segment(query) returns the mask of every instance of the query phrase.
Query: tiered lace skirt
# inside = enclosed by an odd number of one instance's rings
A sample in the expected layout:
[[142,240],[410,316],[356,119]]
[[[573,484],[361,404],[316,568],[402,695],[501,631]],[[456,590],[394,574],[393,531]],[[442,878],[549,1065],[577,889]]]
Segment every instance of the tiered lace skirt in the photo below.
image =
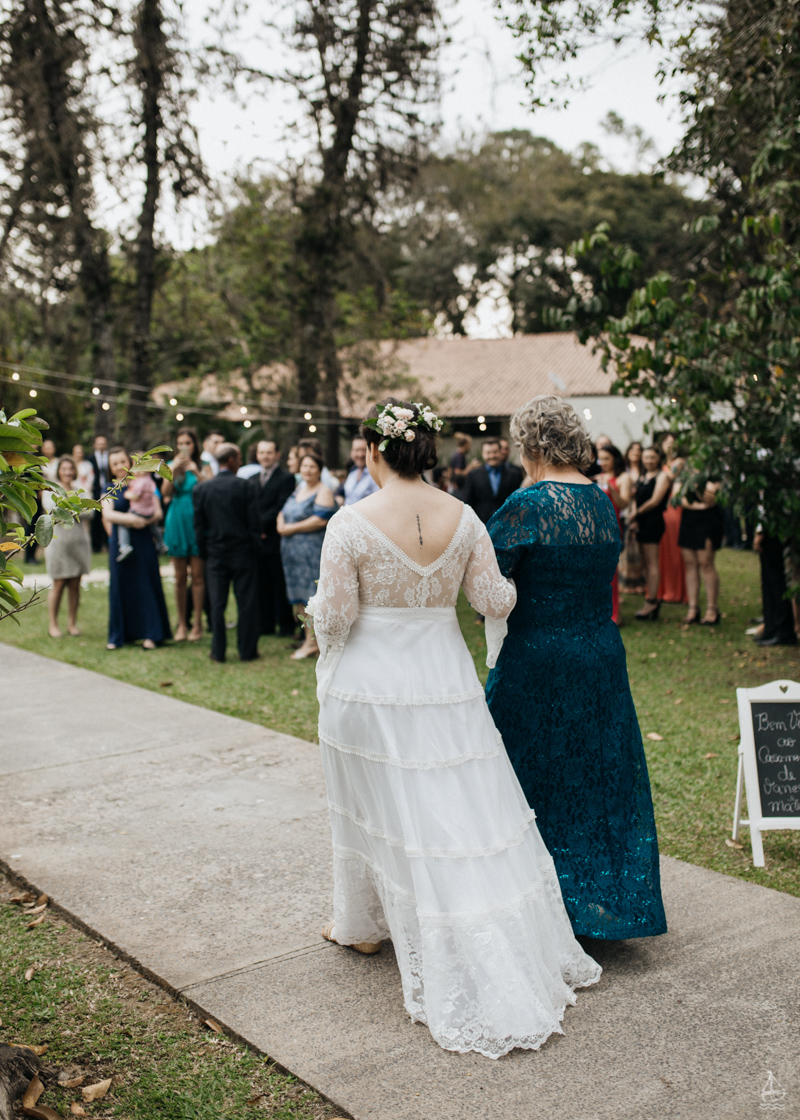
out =
[[414,1021],[425,1023],[441,1047],[497,1058],[516,1047],[537,1049],[552,1032],[560,1032],[565,1007],[575,1002],[574,989],[597,982],[601,969],[576,942],[562,900],[555,871],[490,715],[453,608],[367,609],[360,610],[320,708],[320,742],[330,804],[334,851],[334,915],[337,941],[344,944],[392,939],[402,979],[405,1007]]

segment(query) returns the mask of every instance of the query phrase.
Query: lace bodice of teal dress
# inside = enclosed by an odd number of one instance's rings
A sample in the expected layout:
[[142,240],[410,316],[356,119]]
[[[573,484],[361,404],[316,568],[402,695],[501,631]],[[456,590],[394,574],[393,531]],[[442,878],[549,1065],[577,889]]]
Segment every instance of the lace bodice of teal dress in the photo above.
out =
[[629,687],[624,647],[612,616],[612,582],[621,546],[614,506],[598,486],[544,482],[514,493],[488,524],[502,574],[515,580],[519,599],[508,621],[508,635],[486,685],[489,707],[558,872],[564,901],[576,934],[605,939],[623,939],[664,933],[666,922],[661,895],[657,840],[650,787],[640,730]]

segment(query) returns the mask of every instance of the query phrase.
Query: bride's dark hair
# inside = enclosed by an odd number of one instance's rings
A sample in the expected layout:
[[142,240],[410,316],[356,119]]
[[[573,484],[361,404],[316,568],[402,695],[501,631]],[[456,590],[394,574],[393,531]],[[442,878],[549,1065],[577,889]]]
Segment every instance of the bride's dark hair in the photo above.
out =
[[[408,425],[415,428],[415,440],[407,442],[392,438],[383,454],[387,465],[403,477],[412,477],[434,468],[438,462],[436,443],[436,433],[414,426],[414,421],[410,421]],[[420,410],[413,404],[394,397],[387,397],[373,405],[364,419],[377,419],[380,408],[390,405],[410,410],[414,413],[415,420],[420,414]],[[366,440],[368,444],[380,444],[385,437],[378,431],[362,424],[360,428],[360,436]]]

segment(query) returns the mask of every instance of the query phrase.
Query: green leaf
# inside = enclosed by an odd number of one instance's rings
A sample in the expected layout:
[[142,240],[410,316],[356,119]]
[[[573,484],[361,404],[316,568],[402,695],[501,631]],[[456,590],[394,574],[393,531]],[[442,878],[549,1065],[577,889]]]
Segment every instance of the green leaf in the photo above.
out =
[[158,459],[148,458],[134,462],[131,468],[132,472],[143,473],[158,472],[162,460]]
[[46,547],[52,542],[54,525],[53,518],[48,514],[43,514],[37,520],[35,528],[35,534],[36,540],[42,547]]
[[10,418],[12,420],[27,420],[28,418],[36,415],[36,409],[30,408],[19,411]]
[[158,468],[158,474],[168,481],[173,481],[173,472],[166,462],[161,461]]

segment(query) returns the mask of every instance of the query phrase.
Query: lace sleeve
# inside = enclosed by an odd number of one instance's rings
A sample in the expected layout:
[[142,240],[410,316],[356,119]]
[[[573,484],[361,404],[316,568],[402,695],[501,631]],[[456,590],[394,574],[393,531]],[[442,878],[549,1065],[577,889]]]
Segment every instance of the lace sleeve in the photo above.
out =
[[503,576],[508,577],[512,576],[520,558],[525,543],[531,543],[531,531],[529,526],[523,524],[521,504],[513,499],[521,492],[518,492],[491,517],[487,527],[494,549],[499,569]]
[[327,526],[321,557],[320,574],[316,594],[307,602],[306,613],[311,619],[320,651],[317,667],[317,693],[320,703],[324,699],[347,639],[351,627],[357,615],[359,598],[358,571],[345,510],[335,512]]
[[487,666],[493,669],[507,632],[507,618],[516,603],[516,589],[513,581],[504,577],[499,569],[492,542],[486,529],[476,518],[475,538],[465,571],[462,585],[470,603],[479,613],[485,616],[485,627],[487,646]]

